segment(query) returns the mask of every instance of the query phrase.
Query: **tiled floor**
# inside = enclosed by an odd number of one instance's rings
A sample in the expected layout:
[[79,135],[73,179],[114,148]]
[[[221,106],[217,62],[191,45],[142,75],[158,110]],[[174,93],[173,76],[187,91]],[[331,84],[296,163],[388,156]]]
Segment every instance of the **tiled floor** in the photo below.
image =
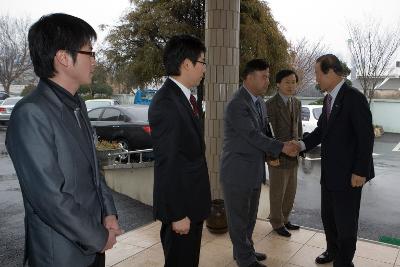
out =
[[[315,257],[324,251],[325,245],[325,239],[324,234],[314,231],[302,229],[298,231],[292,231],[292,237],[288,238],[280,237],[273,232],[269,222],[258,220],[253,237],[257,251],[266,252],[268,257],[265,263],[268,267],[306,267],[321,266],[314,263]],[[118,242],[114,248],[107,252],[106,261],[106,266],[125,267],[148,267],[163,266],[164,261],[162,249],[159,238],[160,223],[156,222],[133,231],[126,233],[118,238]],[[233,267],[237,266],[232,257],[232,246],[228,234],[220,235],[211,234],[208,230],[204,229],[203,234],[200,262],[200,267]],[[356,254],[354,261],[356,267],[400,267],[400,252],[399,247],[393,247],[366,241],[358,241]],[[328,264],[323,267],[332,267],[332,264]]]

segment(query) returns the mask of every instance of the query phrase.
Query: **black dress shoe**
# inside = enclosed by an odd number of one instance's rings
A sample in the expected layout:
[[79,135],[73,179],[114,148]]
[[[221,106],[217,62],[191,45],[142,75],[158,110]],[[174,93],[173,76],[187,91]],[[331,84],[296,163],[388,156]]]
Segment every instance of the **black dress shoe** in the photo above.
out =
[[333,261],[333,256],[328,253],[328,251],[326,251],[324,252],[315,259],[315,262],[318,264],[324,264],[329,263]]
[[292,224],[289,220],[289,222],[285,224],[285,227],[289,230],[299,230],[300,228],[300,226],[295,224]]
[[267,266],[257,261],[254,262],[247,267],[267,267]]
[[255,256],[258,262],[259,261],[263,261],[267,259],[267,258],[266,254],[257,252],[255,252]]
[[285,237],[290,237],[291,235],[291,233],[287,230],[285,226],[283,226],[281,227],[274,230],[274,232],[275,230],[277,234]]

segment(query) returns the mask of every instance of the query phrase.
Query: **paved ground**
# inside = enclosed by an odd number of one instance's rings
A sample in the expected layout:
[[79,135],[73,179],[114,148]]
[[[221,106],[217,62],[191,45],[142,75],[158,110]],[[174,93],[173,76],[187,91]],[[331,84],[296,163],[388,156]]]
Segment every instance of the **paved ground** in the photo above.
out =
[[[11,161],[5,152],[4,142],[5,136],[5,132],[0,130],[0,220],[0,267],[9,267],[22,266],[24,237],[24,228],[23,224],[24,212],[21,193],[18,181]],[[118,193],[114,192],[113,194],[116,206],[119,213],[119,221],[121,226],[125,231],[129,231],[146,224],[152,221],[152,211],[151,207]]]

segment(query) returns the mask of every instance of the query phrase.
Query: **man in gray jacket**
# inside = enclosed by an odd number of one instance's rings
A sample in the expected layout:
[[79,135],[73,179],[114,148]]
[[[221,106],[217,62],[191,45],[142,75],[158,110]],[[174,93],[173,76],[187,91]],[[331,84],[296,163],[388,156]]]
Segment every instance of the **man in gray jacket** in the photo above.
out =
[[31,26],[28,35],[30,54],[35,72],[40,78],[37,88],[17,103],[11,116],[6,139],[6,145],[16,171],[22,192],[25,210],[25,249],[24,264],[28,263],[30,267],[62,266],[69,267],[105,266],[104,251],[111,248],[116,242],[116,236],[121,234],[116,217],[116,210],[111,193],[99,171],[93,139],[93,134],[84,103],[77,93],[80,85],[91,83],[95,62],[95,54],[92,50],[92,42],[97,38],[93,28],[83,20],[66,14],[50,14],[41,18]]
[[268,130],[268,124],[264,101],[260,97],[265,94],[269,83],[269,65],[264,59],[254,59],[246,64],[243,75],[243,85],[235,94],[232,99],[227,105],[224,116],[224,137],[220,175],[224,196],[227,215],[229,232],[233,245],[233,256],[240,267],[266,266],[258,261],[266,260],[266,254],[255,252],[252,238],[253,230],[255,226],[262,181],[265,181],[265,164],[266,154],[276,157],[282,152],[293,157],[298,153],[295,145],[289,142],[284,143],[270,138],[271,134]]

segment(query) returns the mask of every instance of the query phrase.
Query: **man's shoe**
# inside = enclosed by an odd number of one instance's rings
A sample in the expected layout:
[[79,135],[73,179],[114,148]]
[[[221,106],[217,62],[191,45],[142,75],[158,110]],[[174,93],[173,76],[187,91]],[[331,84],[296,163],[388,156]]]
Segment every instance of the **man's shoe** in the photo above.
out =
[[285,227],[289,230],[299,230],[300,228],[300,226],[295,224],[292,224],[289,220],[289,222],[285,224]]
[[255,252],[255,256],[258,262],[259,261],[263,261],[267,259],[267,258],[266,254],[257,252]]
[[247,267],[267,267],[267,266],[257,261],[254,262]]
[[318,264],[324,264],[329,263],[333,261],[333,256],[328,253],[328,251],[326,251],[324,252],[315,259],[315,262]]
[[283,226],[274,230],[277,234],[285,237],[290,237],[291,235],[291,233],[287,230],[285,226]]

